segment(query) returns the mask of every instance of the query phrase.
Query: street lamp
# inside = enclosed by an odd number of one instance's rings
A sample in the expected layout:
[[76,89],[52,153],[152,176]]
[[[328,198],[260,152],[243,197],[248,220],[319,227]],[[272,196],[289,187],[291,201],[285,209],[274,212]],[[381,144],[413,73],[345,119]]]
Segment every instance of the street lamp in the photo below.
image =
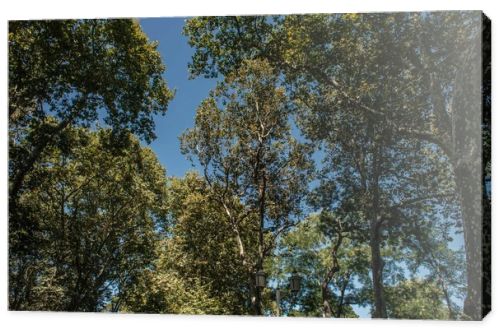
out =
[[[294,269],[294,271],[290,279],[289,287],[291,292],[296,295],[300,290],[300,286],[301,278],[297,273]],[[280,290],[279,287],[276,291],[277,316],[279,317],[281,313],[280,306],[281,298],[286,296],[289,293],[285,290]]]
[[291,277],[290,282],[290,289],[293,293],[297,293],[300,291],[300,287],[301,277],[296,273],[298,272],[294,271]]
[[264,288],[266,285],[266,281],[265,272],[262,270],[258,270],[255,277],[255,283],[257,288]]

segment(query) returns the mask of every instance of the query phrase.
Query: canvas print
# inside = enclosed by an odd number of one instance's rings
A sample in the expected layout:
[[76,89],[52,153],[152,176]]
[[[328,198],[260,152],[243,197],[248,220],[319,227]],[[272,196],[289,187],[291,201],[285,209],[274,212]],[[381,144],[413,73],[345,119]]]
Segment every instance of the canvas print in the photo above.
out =
[[8,38],[9,220],[9,309],[13,311],[43,311],[237,315],[284,317],[480,320],[490,311],[490,251],[491,145],[490,22],[481,11],[445,11],[437,12],[361,13],[170,18],[38,20],[10,21]]

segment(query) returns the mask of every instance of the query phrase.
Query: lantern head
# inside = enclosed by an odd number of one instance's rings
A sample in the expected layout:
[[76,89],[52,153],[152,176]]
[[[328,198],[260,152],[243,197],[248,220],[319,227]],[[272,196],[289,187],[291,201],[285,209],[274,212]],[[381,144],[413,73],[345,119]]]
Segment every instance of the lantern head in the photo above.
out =
[[295,270],[290,279],[290,289],[293,293],[297,293],[300,291],[300,287],[301,277],[300,277]]
[[264,288],[266,285],[266,276],[264,271],[262,270],[258,270],[255,277],[255,283],[257,288]]

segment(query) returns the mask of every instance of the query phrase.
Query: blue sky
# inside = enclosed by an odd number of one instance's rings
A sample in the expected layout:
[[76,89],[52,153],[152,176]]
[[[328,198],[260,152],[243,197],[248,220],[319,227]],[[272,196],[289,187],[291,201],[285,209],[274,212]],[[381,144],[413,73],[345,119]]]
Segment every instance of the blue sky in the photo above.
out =
[[150,39],[159,42],[158,49],[167,68],[165,75],[169,87],[176,90],[175,96],[169,106],[166,116],[157,116],[155,119],[157,139],[150,145],[157,155],[161,163],[166,168],[168,176],[183,176],[188,170],[193,168],[187,158],[181,154],[178,137],[187,129],[193,126],[196,110],[201,101],[208,96],[209,90],[215,86],[216,80],[203,78],[189,79],[188,66],[193,51],[188,44],[187,39],[182,33],[185,18],[152,18],[140,20],[141,26]]

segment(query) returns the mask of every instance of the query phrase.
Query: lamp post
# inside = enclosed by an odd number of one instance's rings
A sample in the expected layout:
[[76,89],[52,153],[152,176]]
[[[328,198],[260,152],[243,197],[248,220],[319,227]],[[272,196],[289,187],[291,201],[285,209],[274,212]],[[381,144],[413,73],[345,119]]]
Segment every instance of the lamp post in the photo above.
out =
[[254,299],[255,314],[258,315],[262,315],[261,294],[261,290],[265,288],[266,284],[266,276],[265,272],[261,269],[260,269],[256,272],[255,277],[255,285],[256,289]]
[[[300,285],[301,279],[300,274],[299,276],[295,270],[294,271],[291,276],[289,284],[290,290],[293,294],[297,294],[300,290]],[[285,290],[280,290],[279,287],[276,291],[277,316],[279,317],[281,313],[280,305],[281,297],[285,297],[288,292]]]
[[[294,270],[290,278],[289,289],[293,294],[297,294],[300,290],[301,280],[301,276]],[[255,285],[257,289],[261,289],[265,288],[266,284],[266,276],[265,272],[261,269],[256,272],[255,277]],[[281,298],[287,295],[289,291],[282,290],[278,287],[276,291],[277,316],[279,317],[281,313],[280,306]]]

